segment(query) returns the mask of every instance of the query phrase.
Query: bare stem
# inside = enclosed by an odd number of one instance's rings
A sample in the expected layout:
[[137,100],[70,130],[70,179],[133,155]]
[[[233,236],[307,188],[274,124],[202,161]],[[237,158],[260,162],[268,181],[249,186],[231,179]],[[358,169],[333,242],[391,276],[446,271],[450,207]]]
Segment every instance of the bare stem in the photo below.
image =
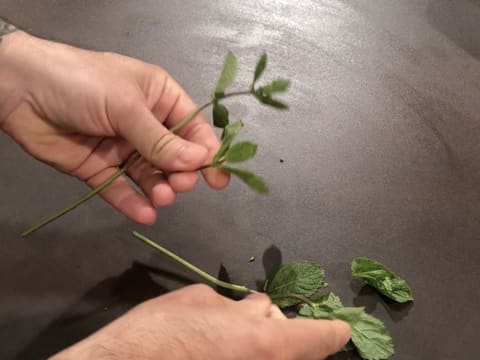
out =
[[134,237],[142,241],[151,247],[165,255],[198,275],[208,282],[214,285],[231,290],[246,293],[253,293],[256,292],[244,286],[228,283],[218,279],[211,275],[205,272],[194,265],[187,261],[165,248],[154,242],[148,238],[134,231],[132,234]]

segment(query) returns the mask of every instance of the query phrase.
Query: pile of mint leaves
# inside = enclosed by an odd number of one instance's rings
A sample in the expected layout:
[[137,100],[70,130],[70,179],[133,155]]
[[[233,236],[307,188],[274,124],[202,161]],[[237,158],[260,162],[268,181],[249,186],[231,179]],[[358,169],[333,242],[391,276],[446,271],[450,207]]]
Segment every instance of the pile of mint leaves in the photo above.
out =
[[[343,320],[351,326],[351,339],[343,351],[357,351],[362,359],[374,360],[387,359],[394,355],[394,347],[392,338],[382,321],[367,313],[363,307],[345,307],[339,297],[332,292],[318,293],[328,285],[325,280],[325,271],[318,264],[307,262],[299,262],[282,265],[271,280],[267,280],[263,290],[272,298],[272,302],[282,309],[295,307],[294,309],[298,317],[314,319]],[[413,301],[412,290],[405,280],[396,275],[384,265],[374,260],[362,257],[353,259],[351,266],[352,276],[365,282],[386,297],[398,303]],[[281,294],[293,294],[305,297],[307,301],[292,297],[286,297],[276,298]]]

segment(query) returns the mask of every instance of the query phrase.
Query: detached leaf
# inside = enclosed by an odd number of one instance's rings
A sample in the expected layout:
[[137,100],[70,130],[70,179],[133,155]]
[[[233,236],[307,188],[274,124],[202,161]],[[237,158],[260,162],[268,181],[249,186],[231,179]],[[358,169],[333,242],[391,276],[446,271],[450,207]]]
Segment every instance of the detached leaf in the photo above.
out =
[[357,278],[364,280],[369,285],[377,289],[380,293],[393,300],[400,303],[408,302],[413,300],[413,298],[411,289],[405,280],[397,276],[381,263],[367,258],[357,258],[352,261],[351,267],[352,275]]
[[255,156],[257,149],[257,145],[253,143],[247,141],[243,141],[235,144],[228,150],[224,157],[227,163],[235,163],[247,161]]
[[255,70],[254,77],[253,81],[252,86],[253,87],[257,80],[260,78],[264,71],[266,67],[267,61],[267,54],[265,53],[263,53],[257,63]]
[[350,308],[347,307],[334,310],[334,315],[335,319],[343,320],[349,323],[351,327],[351,339],[360,356],[364,359],[371,360],[376,360],[387,359],[394,355],[394,348],[393,341],[382,321],[369,314],[365,313],[364,308]]
[[237,70],[237,60],[234,54],[229,50],[225,58],[222,72],[216,86],[215,94],[224,94],[226,88],[230,86],[233,82],[236,76]]
[[212,159],[212,163],[215,164],[224,156],[229,149],[232,142],[235,137],[243,127],[243,123],[240,119],[235,122],[225,126],[222,135],[222,143],[219,149]]
[[265,194],[269,192],[268,188],[262,178],[246,170],[222,165],[219,168],[232,174],[236,176],[253,190],[261,194]]
[[290,81],[285,79],[278,79],[273,81],[269,84],[261,88],[264,94],[268,95],[272,95],[276,93],[283,93],[287,91],[290,85]]
[[227,108],[223,105],[217,102],[215,102],[213,106],[212,115],[213,113],[213,120],[214,126],[219,128],[223,128],[229,124],[229,114]]
[[[292,263],[281,266],[272,280],[268,282],[265,291],[268,295],[274,295],[295,294],[309,297],[313,295],[321,288],[325,286],[325,272],[319,265],[307,262],[303,262],[299,263]],[[281,298],[277,299],[273,299],[273,303],[282,308],[298,304],[300,301],[296,299],[288,298]]]

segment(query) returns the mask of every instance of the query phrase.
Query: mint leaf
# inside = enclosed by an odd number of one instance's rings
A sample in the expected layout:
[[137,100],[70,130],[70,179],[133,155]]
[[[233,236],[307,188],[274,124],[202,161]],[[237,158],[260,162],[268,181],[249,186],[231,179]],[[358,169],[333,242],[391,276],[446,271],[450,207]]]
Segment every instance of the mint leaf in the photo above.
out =
[[253,190],[261,194],[265,194],[269,192],[268,188],[262,178],[248,171],[243,169],[220,165],[219,168],[232,174],[236,176]]
[[235,163],[247,161],[255,156],[257,149],[257,145],[253,143],[247,141],[243,141],[235,144],[228,150],[224,157],[225,161],[229,163]]
[[333,319],[332,314],[333,311],[343,307],[343,305],[339,297],[331,292],[327,293],[311,299],[313,306],[303,304],[299,309],[298,314],[304,317],[315,319]]
[[392,339],[383,323],[378,319],[373,316],[366,313],[363,307],[341,307],[334,309],[332,308],[338,305],[336,296],[327,294],[327,297],[319,302],[313,300],[313,309],[309,306],[304,304],[299,308],[299,316],[313,319],[338,320],[342,320],[350,324],[351,330],[351,343],[349,343],[341,350],[346,351],[352,350],[351,345],[353,344],[355,348],[363,359],[376,360],[387,359],[394,354],[394,348]]
[[312,302],[317,305],[329,311],[332,311],[340,308],[344,306],[343,305],[339,297],[333,293],[332,292],[328,292],[312,299]]
[[345,307],[333,311],[334,318],[348,322],[351,327],[351,339],[360,356],[364,359],[371,360],[376,360],[387,359],[394,354],[394,348],[392,339],[382,321],[369,314],[365,313],[364,308],[351,308]]
[[256,82],[260,77],[263,73],[266,67],[267,61],[267,54],[265,53],[263,53],[258,61],[255,69],[253,82],[252,85],[252,89]]
[[357,258],[352,261],[351,267],[352,275],[357,278],[364,280],[369,285],[377,289],[380,293],[393,300],[400,303],[408,302],[413,300],[413,298],[411,289],[405,280],[397,276],[381,263],[367,258]]
[[239,120],[235,122],[225,126],[222,135],[222,143],[219,149],[212,159],[212,164],[216,164],[219,162],[229,149],[232,142],[235,137],[243,127],[243,121]]
[[[302,262],[298,263],[293,263],[282,265],[273,278],[273,279],[268,282],[265,288],[265,292],[269,295],[276,295],[295,294],[309,297],[313,295],[321,288],[326,286],[324,270],[317,264],[306,262]],[[282,308],[298,304],[300,301],[296,299],[288,298],[281,298],[277,299],[273,299],[273,303]]]
[[272,98],[270,94],[264,92],[264,89],[265,88],[261,87],[256,90],[255,90],[253,94],[257,99],[259,101],[263,104],[282,110],[286,110],[288,109],[288,105],[278,100]]
[[261,87],[262,91],[265,95],[270,95],[270,96],[276,93],[282,93],[287,91],[290,85],[290,81],[285,79],[278,79],[273,81],[269,84],[265,86]]
[[212,111],[214,127],[223,128],[229,124],[229,114],[227,108],[223,105],[215,101],[213,107]]
[[215,94],[224,94],[226,88],[230,86],[233,82],[236,76],[237,70],[237,60],[234,54],[230,50],[226,56],[224,62],[223,69],[220,76],[215,89]]

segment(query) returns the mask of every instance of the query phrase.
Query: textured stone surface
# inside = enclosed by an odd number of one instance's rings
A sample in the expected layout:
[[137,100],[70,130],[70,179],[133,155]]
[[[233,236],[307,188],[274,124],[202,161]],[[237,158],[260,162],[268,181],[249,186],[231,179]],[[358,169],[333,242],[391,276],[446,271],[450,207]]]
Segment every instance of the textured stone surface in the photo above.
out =
[[[27,240],[19,238],[20,230],[86,192],[85,186],[27,157],[7,136],[0,135],[0,194],[3,200],[0,209],[0,359],[40,359],[81,338],[143,300],[198,279],[130,237],[129,231],[138,229],[211,273],[218,273],[222,263],[231,280],[253,286],[282,261],[314,260],[326,267],[328,282],[347,304],[363,305],[386,323],[395,340],[398,359],[471,359],[477,348],[480,259],[480,41],[480,3],[472,0],[346,1],[163,1],[155,0],[135,1],[1,0],[0,15],[37,35],[92,49],[115,51],[164,66],[199,103],[210,95],[226,49],[234,50],[241,62],[240,84],[248,83],[256,57],[265,49],[270,55],[270,74],[281,74],[294,80],[291,92],[286,96],[292,111],[278,114],[247,100],[234,102],[233,111],[246,120],[245,136],[261,144],[253,167],[267,178],[272,191],[269,197],[256,196],[234,181],[227,192],[214,192],[201,185],[194,193],[180,196],[174,207],[161,210],[156,225],[147,229],[128,222],[97,199]],[[407,306],[392,305],[350,279],[349,261],[357,255],[379,259],[410,282],[417,302]],[[336,359],[355,358],[343,354]],[[257,262],[247,262],[255,254]]]

